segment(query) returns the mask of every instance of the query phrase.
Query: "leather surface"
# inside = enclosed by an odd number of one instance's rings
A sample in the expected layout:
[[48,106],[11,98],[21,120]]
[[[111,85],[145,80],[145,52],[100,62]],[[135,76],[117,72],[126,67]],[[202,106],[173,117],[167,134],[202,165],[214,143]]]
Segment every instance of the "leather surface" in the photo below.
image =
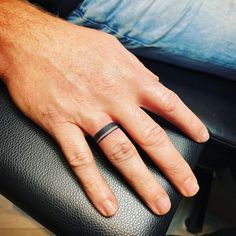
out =
[[[111,165],[104,156],[100,149],[96,146],[90,137],[87,139],[96,159],[98,165],[102,173],[111,187],[119,201],[120,207],[116,215],[111,218],[102,217],[93,207],[86,197],[74,175],[66,163],[60,150],[53,140],[42,130],[23,115],[15,106],[11,101],[4,85],[0,82],[0,192],[34,218],[53,232],[59,235],[117,235],[121,236],[126,235],[164,235],[177,208],[180,196],[177,192],[143,152],[139,150],[143,159],[169,194],[172,202],[172,209],[166,216],[162,217],[156,216],[149,211],[133,191],[119,174]],[[181,134],[166,123],[160,120],[174,144],[191,166],[195,166],[204,145],[196,144]],[[160,119],[155,115],[151,114],[156,119]]]
[[143,63],[152,71],[160,77],[160,81],[179,95],[182,99],[201,119],[206,125],[210,131],[213,139],[231,147],[236,148],[236,82],[208,74],[197,72],[190,70],[147,59],[142,59]]

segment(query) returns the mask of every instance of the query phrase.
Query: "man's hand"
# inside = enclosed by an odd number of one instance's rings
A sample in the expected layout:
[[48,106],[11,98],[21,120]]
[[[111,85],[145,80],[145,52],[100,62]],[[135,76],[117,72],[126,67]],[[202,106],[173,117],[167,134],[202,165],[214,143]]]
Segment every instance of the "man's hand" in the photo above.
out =
[[[180,192],[185,196],[193,196],[199,189],[196,179],[191,169],[172,144],[164,130],[149,116],[140,108],[142,107],[159,114],[177,126],[193,139],[199,142],[205,142],[209,137],[208,131],[202,123],[184,104],[177,95],[158,82],[158,78],[147,69],[143,65],[135,56],[130,53],[112,36],[105,33],[73,25],[48,15],[28,5],[15,1],[4,1],[0,1],[0,67],[1,73],[12,97],[16,104],[25,114],[53,136],[62,149],[69,164],[81,183],[87,195],[96,208],[105,216],[112,216],[117,211],[118,205],[116,198],[100,173],[85,138],[86,133],[93,136],[102,128],[109,123],[114,121],[121,125],[158,166]],[[102,140],[99,144],[109,160],[114,164],[153,212],[162,215],[170,210],[170,201],[167,194],[148,169],[140,157],[136,149],[121,129],[117,129]]]

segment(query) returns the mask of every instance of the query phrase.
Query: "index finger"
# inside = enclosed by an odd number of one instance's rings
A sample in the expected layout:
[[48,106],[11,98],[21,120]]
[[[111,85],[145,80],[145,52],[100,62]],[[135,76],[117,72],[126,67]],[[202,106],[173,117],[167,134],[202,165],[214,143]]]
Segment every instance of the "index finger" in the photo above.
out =
[[141,92],[140,105],[148,110],[149,110],[160,115],[174,124],[190,137],[194,140],[198,142],[206,142],[209,138],[209,134],[207,129],[200,119],[193,113],[175,93],[157,81],[151,82],[142,87]]

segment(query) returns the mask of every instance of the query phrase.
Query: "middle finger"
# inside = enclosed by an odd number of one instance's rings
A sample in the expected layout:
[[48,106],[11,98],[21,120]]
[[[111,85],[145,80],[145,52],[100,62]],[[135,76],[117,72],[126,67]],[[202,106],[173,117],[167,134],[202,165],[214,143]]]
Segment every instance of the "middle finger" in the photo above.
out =
[[144,111],[138,106],[134,104],[125,103],[127,104],[117,109],[120,111],[114,110],[113,109],[113,113],[115,113],[115,117],[118,121],[127,131],[130,135],[141,147],[153,160],[170,180],[179,190],[183,195],[188,196],[192,196],[196,194],[199,189],[196,179],[190,167],[180,154],[176,149],[172,143],[163,129]]

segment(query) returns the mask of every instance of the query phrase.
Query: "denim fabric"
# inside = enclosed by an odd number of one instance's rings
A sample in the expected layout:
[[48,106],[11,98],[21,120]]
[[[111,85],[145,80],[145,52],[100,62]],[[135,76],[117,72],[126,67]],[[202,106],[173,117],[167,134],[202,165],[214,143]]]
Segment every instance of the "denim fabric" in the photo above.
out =
[[135,54],[164,61],[170,63],[223,76],[232,79],[236,81],[236,0],[137,0],[84,0],[66,19],[75,24],[84,26],[104,31],[117,37],[124,46]]

